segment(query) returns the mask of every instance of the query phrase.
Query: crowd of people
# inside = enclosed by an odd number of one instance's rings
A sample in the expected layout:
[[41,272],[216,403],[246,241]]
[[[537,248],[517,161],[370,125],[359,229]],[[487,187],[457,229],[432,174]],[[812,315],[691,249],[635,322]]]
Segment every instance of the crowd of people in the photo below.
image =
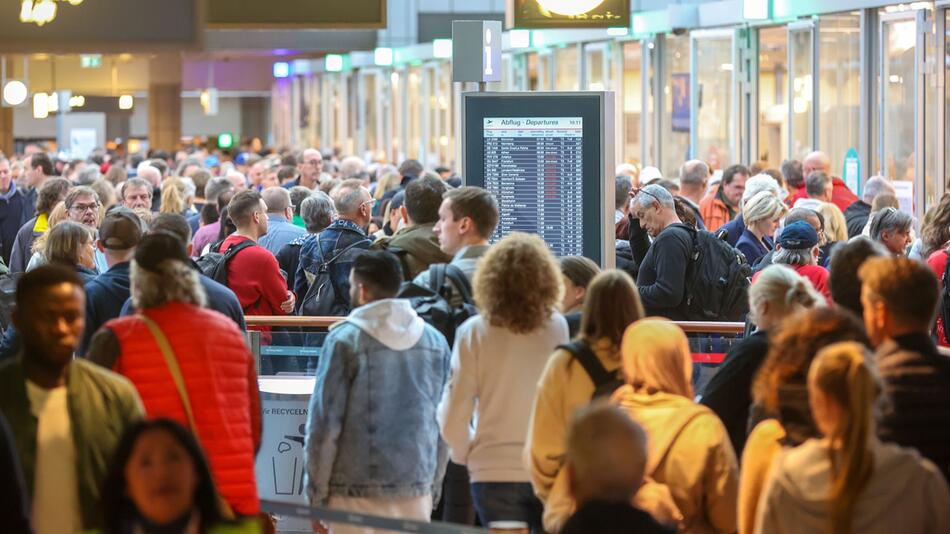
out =
[[[892,183],[880,176],[867,180],[858,199],[831,170],[820,152],[771,170],[761,163],[713,171],[701,160],[686,161],[676,177],[624,164],[615,180],[618,268],[603,269],[585,257],[556,258],[540,237],[521,233],[498,236],[498,199],[441,168],[430,171],[413,159],[394,166],[310,149],[218,158],[199,150],[131,156],[96,151],[85,161],[54,161],[36,145],[19,157],[0,157],[0,247],[7,278],[16,283],[0,349],[0,471],[8,476],[1,502],[11,532],[256,532],[274,527],[261,510],[254,467],[263,427],[258,372],[303,372],[315,375],[305,434],[306,495],[312,505],[407,520],[482,524],[519,521],[533,532],[596,533],[946,532],[950,526],[950,361],[942,295],[950,241],[950,193],[918,223],[900,209]],[[698,292],[717,290],[697,283],[697,241],[712,238],[748,268],[741,294],[749,332],[714,371],[693,361],[687,336],[675,321],[692,319]],[[279,327],[247,326],[245,316],[337,316],[314,361],[253,361],[243,333],[257,328],[265,345],[314,340]],[[367,532],[364,526],[313,522],[315,532]]]

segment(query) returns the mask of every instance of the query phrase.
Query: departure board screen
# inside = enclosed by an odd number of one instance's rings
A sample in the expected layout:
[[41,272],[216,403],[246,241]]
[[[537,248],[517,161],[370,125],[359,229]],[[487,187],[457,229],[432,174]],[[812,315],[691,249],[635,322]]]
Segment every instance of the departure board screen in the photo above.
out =
[[614,152],[613,93],[596,91],[564,92],[553,91],[511,92],[463,92],[461,121],[462,177],[465,185],[482,187],[491,192],[499,206],[499,223],[491,238],[494,243],[515,231],[539,235],[557,257],[584,256],[604,267],[613,267],[615,258],[614,201]]
[[484,152],[484,185],[498,200],[500,215],[499,225],[493,237],[493,242],[514,231],[539,234],[547,243],[556,256],[583,255],[583,117],[484,117],[483,122]]

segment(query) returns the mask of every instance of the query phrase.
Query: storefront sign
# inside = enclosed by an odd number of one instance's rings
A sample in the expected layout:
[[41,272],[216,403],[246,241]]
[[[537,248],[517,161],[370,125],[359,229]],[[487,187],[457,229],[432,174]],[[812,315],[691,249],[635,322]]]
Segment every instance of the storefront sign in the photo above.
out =
[[673,73],[671,77],[672,105],[672,116],[671,121],[672,131],[677,132],[690,132],[691,105],[690,88],[690,73]]
[[258,0],[207,0],[207,25],[212,28],[272,28],[293,29],[316,28],[386,28],[386,0],[348,0],[344,2],[331,2],[308,0],[282,0],[278,2],[266,2]]
[[509,5],[511,6],[508,19],[509,27],[524,29],[553,28],[605,28],[630,26],[630,0],[513,0]]

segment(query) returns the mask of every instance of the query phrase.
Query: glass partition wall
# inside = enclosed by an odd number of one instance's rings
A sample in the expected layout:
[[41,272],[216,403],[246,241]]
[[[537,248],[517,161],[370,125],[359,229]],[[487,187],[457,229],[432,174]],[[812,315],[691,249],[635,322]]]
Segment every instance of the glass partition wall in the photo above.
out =
[[773,27],[759,29],[758,107],[758,159],[767,162],[771,168],[779,169],[782,162],[788,155],[789,116],[788,109],[789,101],[788,94],[788,33],[786,27]]
[[734,31],[730,29],[695,32],[691,34],[691,53],[694,75],[690,92],[691,108],[697,112],[691,118],[691,157],[705,161],[713,171],[724,169],[737,161],[734,131],[736,110],[734,104],[735,72]]

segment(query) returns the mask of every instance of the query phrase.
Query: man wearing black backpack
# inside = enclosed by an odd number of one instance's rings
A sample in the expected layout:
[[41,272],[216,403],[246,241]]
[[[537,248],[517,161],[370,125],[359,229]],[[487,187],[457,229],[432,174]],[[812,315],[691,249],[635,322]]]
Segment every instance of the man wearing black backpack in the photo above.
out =
[[369,248],[372,242],[364,230],[370,222],[375,201],[359,179],[350,179],[342,182],[335,190],[331,196],[339,217],[319,234],[309,236],[300,249],[300,257],[294,281],[294,290],[298,297],[297,314],[309,316],[346,316],[351,310],[349,276],[353,262],[360,253]]
[[[633,209],[631,213],[630,243],[635,259],[639,265],[637,284],[641,300],[648,315],[662,316],[674,320],[686,320],[685,299],[687,271],[690,261],[694,231],[682,223],[675,213],[673,196],[665,188],[654,184],[645,187],[634,193]],[[651,245],[647,239],[647,235],[654,239]]]
[[[237,230],[225,239],[218,252],[227,255],[227,251],[233,247],[241,250],[231,256],[226,264],[227,273],[226,284],[235,294],[240,302],[245,315],[287,315],[294,309],[295,295],[289,291],[276,259],[272,253],[257,244],[257,240],[268,232],[267,208],[258,192],[247,190],[236,194],[228,206],[230,217],[235,224]],[[270,342],[270,327],[261,327],[263,341]]]

